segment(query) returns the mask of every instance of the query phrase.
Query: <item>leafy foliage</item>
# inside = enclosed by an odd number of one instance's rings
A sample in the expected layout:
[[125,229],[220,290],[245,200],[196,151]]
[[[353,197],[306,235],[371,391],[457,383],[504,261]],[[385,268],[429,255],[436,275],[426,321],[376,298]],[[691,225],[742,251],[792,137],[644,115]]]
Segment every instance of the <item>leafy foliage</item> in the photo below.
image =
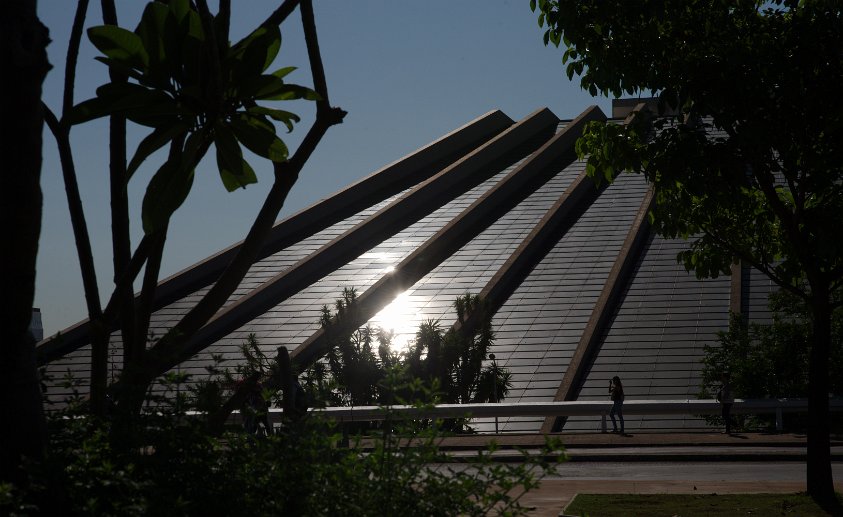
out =
[[680,256],[684,264],[702,277],[727,273],[734,256],[740,256],[771,275],[778,283],[801,290],[808,258],[838,286],[843,263],[843,244],[835,237],[837,215],[843,207],[843,150],[839,144],[843,140],[842,107],[840,97],[830,98],[843,76],[841,12],[826,2],[599,2],[531,1],[540,12],[539,24],[547,27],[545,40],[566,47],[563,57],[569,77],[581,74],[581,85],[593,94],[633,95],[655,91],[659,99],[659,114],[675,113],[654,123],[646,114],[628,126],[591,123],[578,146],[579,155],[588,157],[589,170],[607,175],[626,170],[645,174],[655,189],[656,205],[651,217],[658,232],[669,237],[694,238],[691,249]]
[[737,258],[763,272],[782,288],[801,298],[810,309],[813,334],[809,365],[810,372],[807,487],[812,496],[828,504],[834,500],[830,458],[828,401],[831,312],[843,303],[843,241],[839,237],[839,218],[843,205],[843,98],[837,93],[843,77],[843,13],[838,2],[823,0],[744,0],[735,2],[699,0],[644,0],[633,2],[590,0],[531,0],[531,7],[539,12],[539,26],[546,27],[544,42],[566,47],[562,57],[569,79],[578,74],[582,87],[593,95],[657,95],[658,103],[654,115],[639,111],[628,124],[611,126],[592,122],[576,147],[581,158],[587,156],[589,172],[611,178],[620,170],[644,174],[653,188],[655,205],[650,214],[653,228],[663,236],[689,238],[691,246],[677,258],[700,277],[713,277],[727,272]]
[[218,16],[207,22],[188,0],[173,0],[168,3],[150,2],[134,32],[112,25],[97,26],[88,30],[89,39],[103,55],[97,59],[136,82],[112,82],[97,88],[97,97],[80,103],[69,113],[68,122],[74,124],[113,114],[122,115],[135,123],[154,128],[140,143],[126,170],[130,177],[150,154],[170,144],[170,155],[151,180],[143,204],[144,229],[148,234],[162,228],[172,214],[184,201],[191,189],[195,167],[213,142],[222,183],[230,191],[258,181],[255,172],[242,155],[241,144],[257,155],[275,162],[284,162],[288,156],[287,146],[276,134],[273,120],[283,123],[290,131],[300,118],[291,112],[257,105],[257,101],[316,100],[320,97],[308,88],[286,83],[283,78],[295,69],[288,66],[266,74],[281,48],[281,33],[277,26],[261,26],[235,45],[219,39],[228,32],[227,20]]
[[[491,323],[492,314],[487,302],[478,296],[467,294],[455,300],[454,305],[457,316],[457,325],[443,332],[437,322],[429,321],[421,325],[414,341],[407,353],[408,371],[411,376],[438,382],[442,400],[447,403],[499,402],[504,398],[511,384],[510,373],[494,364],[488,364],[489,351],[494,341],[494,334]],[[472,325],[468,320],[470,315],[478,322]]]
[[[374,405],[387,402],[380,387],[386,376],[389,365],[394,362],[389,351],[389,336],[368,326],[357,328],[352,323],[357,320],[356,290],[345,288],[340,299],[335,301],[335,315],[327,306],[323,306],[320,318],[320,323],[325,333],[328,349],[325,359],[327,366],[323,363],[318,363],[305,374],[306,384],[316,399],[331,405]],[[376,340],[378,345],[377,354],[374,347]],[[322,385],[322,390],[312,391]]]
[[[394,400],[451,403],[499,402],[504,399],[511,384],[509,372],[495,363],[488,364],[489,350],[495,340],[491,322],[491,313],[486,302],[479,297],[466,294],[454,301],[458,324],[445,332],[437,321],[427,321],[420,325],[415,339],[402,354],[391,351],[391,336],[382,330],[369,327],[355,328],[356,291],[347,288],[336,302],[334,314],[328,307],[323,307],[320,321],[328,342],[328,351],[324,360],[316,363],[303,373],[304,384],[313,398],[325,405],[371,405],[392,403]],[[404,380],[402,389],[395,389],[385,380],[396,371]],[[423,382],[418,388],[412,388],[414,379]]]
[[[796,297],[779,292],[771,296],[770,307],[773,312],[773,320],[771,324],[748,323],[738,315],[732,315],[728,331],[718,333],[718,346],[705,346],[705,355],[703,359],[701,398],[712,398],[719,388],[721,372],[729,372],[733,391],[743,398],[791,398],[806,397],[809,392],[809,359],[812,340],[812,326],[804,304]],[[843,394],[843,310],[837,308],[832,319],[832,333],[831,354],[828,366],[830,381],[830,393]],[[796,415],[785,415],[786,423],[792,426],[804,426],[805,422]],[[761,425],[770,425],[773,421],[769,418],[760,417]]]
[[[519,503],[521,495],[538,486],[541,476],[554,470],[554,464],[564,458],[559,440],[549,440],[538,456],[524,455],[521,462],[496,463],[492,458],[494,447],[457,462],[437,447],[442,438],[438,427],[391,421],[375,435],[355,438],[349,445],[333,424],[313,417],[285,421],[278,431],[260,439],[234,428],[220,437],[210,434],[201,417],[187,415],[186,411],[196,407],[197,399],[178,386],[189,379],[183,375],[161,380],[168,390],[153,409],[142,413],[128,425],[120,420],[125,414],[102,420],[86,414],[81,404],[71,404],[50,416],[51,453],[45,463],[30,466],[31,482],[25,487],[0,484],[0,512],[10,515],[30,515],[43,509],[43,501],[50,496],[46,481],[51,478],[64,488],[62,509],[75,515],[118,516],[253,515],[525,515],[528,509]],[[393,375],[386,382],[393,385],[403,380]],[[116,425],[134,432],[113,432]]]

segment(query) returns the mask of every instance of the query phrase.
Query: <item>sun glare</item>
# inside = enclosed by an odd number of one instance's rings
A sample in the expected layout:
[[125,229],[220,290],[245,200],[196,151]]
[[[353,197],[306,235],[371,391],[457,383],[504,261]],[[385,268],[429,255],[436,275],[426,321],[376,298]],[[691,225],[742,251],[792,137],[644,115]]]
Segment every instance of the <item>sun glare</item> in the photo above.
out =
[[406,350],[408,344],[415,336],[418,324],[417,312],[411,305],[409,291],[405,291],[397,296],[392,302],[383,309],[370,321],[373,325],[381,328],[394,334],[391,347],[394,352],[402,352]]

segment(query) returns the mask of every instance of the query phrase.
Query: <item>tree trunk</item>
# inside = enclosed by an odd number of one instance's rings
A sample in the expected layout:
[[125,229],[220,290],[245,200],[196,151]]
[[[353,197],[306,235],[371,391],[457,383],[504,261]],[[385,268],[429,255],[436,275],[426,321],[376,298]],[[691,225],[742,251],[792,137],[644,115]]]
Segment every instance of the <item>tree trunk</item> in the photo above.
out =
[[829,369],[828,365],[830,348],[831,309],[827,290],[814,288],[811,304],[813,323],[813,341],[809,361],[808,427],[807,438],[807,489],[810,496],[820,504],[831,504],[836,501],[834,492],[830,450],[829,391]]
[[[120,285],[120,278],[127,273],[131,259],[130,226],[127,185],[127,169],[126,118],[120,115],[112,115],[109,120],[110,186],[112,242],[115,292],[120,307],[119,311],[123,350],[123,364],[134,361],[139,348],[145,346],[144,339],[139,346],[136,339],[134,295],[131,284]],[[113,0],[105,0],[101,2],[104,24],[118,26],[116,7]],[[127,76],[111,67],[108,74],[112,82],[127,83]]]
[[0,118],[6,127],[0,146],[3,164],[0,193],[0,218],[4,223],[0,248],[2,279],[0,286],[4,299],[0,322],[5,337],[0,342],[0,444],[0,480],[22,480],[22,472],[19,468],[23,457],[42,458],[46,447],[46,429],[36,366],[34,341],[29,329],[34,298],[36,261],[41,223],[42,196],[40,186],[42,147],[43,113],[41,106],[41,85],[50,66],[47,60],[46,47],[49,42],[48,31],[37,19],[35,0],[13,0],[4,3],[0,20],[0,67],[4,72],[4,79],[0,83]]
[[108,327],[101,319],[101,315],[96,319],[91,318],[91,368],[89,397],[91,414],[104,416],[107,410],[108,367],[110,334],[108,332]]

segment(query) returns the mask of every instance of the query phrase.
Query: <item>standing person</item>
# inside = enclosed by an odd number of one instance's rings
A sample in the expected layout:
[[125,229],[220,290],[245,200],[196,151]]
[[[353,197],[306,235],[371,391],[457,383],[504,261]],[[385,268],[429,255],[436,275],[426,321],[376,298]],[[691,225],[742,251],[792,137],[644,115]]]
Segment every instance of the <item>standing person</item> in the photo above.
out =
[[[263,386],[259,381],[248,393],[241,411],[243,418],[244,428],[248,434],[262,435],[266,436],[272,434],[272,427],[269,422],[268,416],[268,412],[270,404],[263,396]],[[261,432],[261,424],[264,428]]]
[[624,426],[624,421],[622,409],[624,398],[624,390],[619,376],[614,376],[611,380],[609,386],[609,392],[613,405],[609,413],[613,426],[613,432],[618,432],[617,424],[614,416],[617,415],[620,421],[620,433],[625,435]]
[[727,371],[721,374],[721,387],[717,394],[717,399],[721,405],[721,414],[725,424],[725,434],[731,434],[731,410],[734,400],[730,383],[730,375]]

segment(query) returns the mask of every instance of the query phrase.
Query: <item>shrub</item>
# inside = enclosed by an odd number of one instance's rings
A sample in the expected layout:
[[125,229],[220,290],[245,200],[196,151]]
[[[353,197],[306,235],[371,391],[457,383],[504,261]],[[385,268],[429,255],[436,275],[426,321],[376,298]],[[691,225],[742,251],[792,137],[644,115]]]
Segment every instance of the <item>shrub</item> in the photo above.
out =
[[[398,422],[392,415],[375,433],[347,440],[333,423],[312,416],[284,421],[278,431],[262,438],[235,427],[218,436],[211,431],[204,416],[186,412],[194,408],[198,398],[178,388],[189,377],[179,374],[160,381],[169,390],[138,416],[112,412],[104,418],[91,417],[78,399],[49,415],[50,450],[45,463],[29,466],[30,483],[24,487],[0,484],[0,514],[19,515],[47,514],[59,507],[66,514],[109,516],[158,515],[164,516],[371,515],[523,515],[528,511],[519,502],[520,496],[539,485],[539,478],[563,457],[560,443],[551,440],[537,457],[525,453],[522,462],[499,464],[492,460],[493,447],[459,463],[439,449],[441,423]],[[385,381],[398,391],[403,378],[391,373]],[[417,381],[414,390],[424,391]]]
[[[721,372],[729,371],[733,391],[736,396],[744,398],[791,398],[808,397],[808,365],[812,339],[812,328],[810,318],[803,303],[783,291],[770,296],[770,308],[773,313],[773,321],[769,324],[747,323],[740,315],[732,314],[728,331],[718,333],[719,346],[706,346],[703,360],[701,398],[712,398],[719,388]],[[829,361],[830,392],[839,395],[843,394],[843,309],[837,307],[832,318],[830,363]],[[737,418],[739,427],[769,427],[773,425],[773,416],[741,417]],[[804,416],[796,414],[785,414],[785,425],[796,430],[805,427]],[[720,417],[708,417],[712,423],[721,423]],[[834,417],[833,424],[840,426],[840,417]]]

